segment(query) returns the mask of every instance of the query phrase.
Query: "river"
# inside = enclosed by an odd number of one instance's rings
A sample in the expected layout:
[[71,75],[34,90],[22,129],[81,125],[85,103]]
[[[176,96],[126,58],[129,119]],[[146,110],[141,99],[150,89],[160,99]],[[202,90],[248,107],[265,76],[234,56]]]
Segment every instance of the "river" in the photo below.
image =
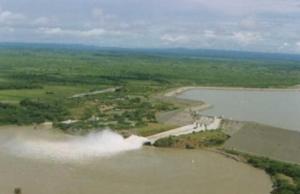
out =
[[224,116],[225,118],[244,121],[253,121],[287,129],[300,131],[300,90],[295,90],[273,89],[269,90],[229,89],[217,89],[198,88],[194,89],[188,90],[178,96],[178,98],[203,101],[213,106],[213,107],[207,110],[203,111],[203,114],[217,116]]
[[[82,137],[75,137],[49,130],[34,130],[29,127],[25,128],[15,127],[7,127],[0,130],[0,193],[6,194],[13,193],[13,188],[20,187],[23,194],[81,194],[85,193],[126,194],[197,194],[201,193],[210,194],[220,193],[225,194],[265,194],[270,192],[272,184],[269,177],[262,171],[240,162],[235,161],[218,154],[202,150],[190,150],[162,149],[138,146],[140,143],[137,136],[129,141],[111,132],[97,133]],[[123,150],[117,148],[119,146],[127,148]]]

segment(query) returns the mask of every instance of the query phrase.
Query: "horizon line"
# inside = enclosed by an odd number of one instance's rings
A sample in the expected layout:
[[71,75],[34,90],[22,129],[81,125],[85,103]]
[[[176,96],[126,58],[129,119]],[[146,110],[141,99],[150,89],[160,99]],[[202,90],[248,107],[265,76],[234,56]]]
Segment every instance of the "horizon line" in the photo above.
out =
[[195,51],[200,50],[205,51],[234,52],[250,53],[257,54],[267,54],[271,55],[273,54],[282,55],[286,55],[299,56],[300,58],[300,53],[288,52],[278,52],[258,51],[249,50],[227,49],[210,48],[206,48],[198,47],[200,48],[192,47],[133,47],[113,46],[101,46],[92,44],[78,43],[72,43],[52,42],[31,42],[11,41],[0,41],[0,46],[4,44],[9,44],[14,45],[12,44],[29,45],[51,45],[56,46],[54,45],[61,46],[75,46],[88,47],[96,49],[114,49],[135,50],[181,50],[188,50]]

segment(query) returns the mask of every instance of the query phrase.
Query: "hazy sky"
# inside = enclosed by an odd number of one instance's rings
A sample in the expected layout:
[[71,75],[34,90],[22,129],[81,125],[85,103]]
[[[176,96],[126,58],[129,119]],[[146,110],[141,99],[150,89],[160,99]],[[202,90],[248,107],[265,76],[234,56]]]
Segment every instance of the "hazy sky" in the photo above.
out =
[[225,49],[277,52],[289,52],[300,53],[300,0],[0,0],[0,41],[35,42],[76,43],[82,43],[103,46],[130,47],[177,47]]

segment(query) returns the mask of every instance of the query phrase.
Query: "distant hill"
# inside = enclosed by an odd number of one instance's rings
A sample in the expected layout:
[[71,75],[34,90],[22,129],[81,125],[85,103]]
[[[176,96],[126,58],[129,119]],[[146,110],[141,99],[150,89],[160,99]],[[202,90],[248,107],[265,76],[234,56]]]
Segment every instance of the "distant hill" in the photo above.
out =
[[159,48],[155,49],[147,48],[128,48],[106,47],[101,47],[89,45],[77,44],[55,44],[33,43],[0,43],[0,48],[13,49],[22,49],[55,50],[81,51],[102,52],[98,54],[121,54],[128,55],[126,54],[140,55],[138,54],[145,55],[168,57],[190,58],[196,58],[235,59],[245,59],[272,60],[277,60],[300,61],[300,55],[295,54],[275,53],[252,52],[242,51],[219,50],[207,49],[199,49],[177,48]]

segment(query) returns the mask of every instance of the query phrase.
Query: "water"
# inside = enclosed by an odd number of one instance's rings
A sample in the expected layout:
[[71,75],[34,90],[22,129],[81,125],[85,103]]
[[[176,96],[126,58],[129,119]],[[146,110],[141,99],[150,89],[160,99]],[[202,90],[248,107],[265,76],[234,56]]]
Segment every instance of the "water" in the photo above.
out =
[[236,90],[200,89],[193,89],[185,92],[178,96],[179,98],[196,100],[200,100],[213,105],[213,108],[203,111],[204,114],[218,116],[223,116],[226,118],[244,121],[254,121],[262,123],[287,129],[296,130],[300,131],[300,91],[282,90]]
[[109,131],[93,134],[80,138],[45,130],[36,130],[10,127],[12,128],[0,128],[0,193],[13,193],[14,187],[21,187],[24,194],[80,194],[84,193],[127,194],[183,194],[196,194],[200,193],[211,194],[219,193],[226,194],[238,193],[249,194],[262,194],[269,193],[271,189],[271,182],[269,177],[262,171],[211,152],[196,150],[181,150],[146,148],[140,147],[141,138],[137,137],[128,140],[121,137],[117,134]]

